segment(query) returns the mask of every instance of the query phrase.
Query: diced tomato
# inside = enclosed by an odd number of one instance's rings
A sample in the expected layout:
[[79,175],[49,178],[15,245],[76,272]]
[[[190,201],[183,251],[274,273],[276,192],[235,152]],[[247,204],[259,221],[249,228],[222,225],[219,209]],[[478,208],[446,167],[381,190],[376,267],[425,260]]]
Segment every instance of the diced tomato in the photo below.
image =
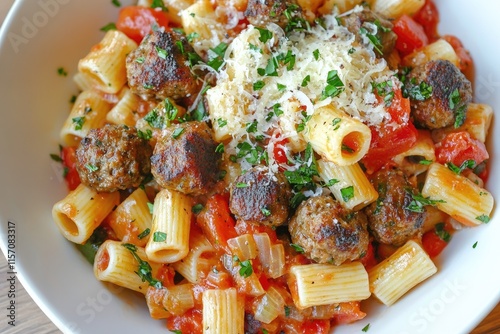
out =
[[[424,249],[431,258],[438,256],[443,250],[447,245],[451,236],[450,232],[451,228],[447,225],[442,223],[438,223],[435,228],[423,234],[422,239],[422,245]],[[448,236],[448,238],[443,238],[443,234]]]
[[81,183],[79,175],[76,169],[76,147],[64,147],[61,152],[61,156],[63,167],[65,168],[64,175],[66,181],[68,186],[69,190],[74,190]]
[[[388,123],[384,123],[378,127],[371,127],[372,137],[370,147],[368,152],[362,160],[368,174],[370,174],[378,170],[388,162],[395,156],[409,149],[416,143],[418,132],[413,123],[409,120],[410,108],[410,103],[409,99],[403,98],[401,89],[394,90],[394,96],[391,104],[387,109],[388,113],[392,116]],[[390,122],[398,124],[393,126]]]
[[197,217],[197,222],[200,227],[211,243],[216,249],[221,250],[227,253],[231,253],[226,240],[239,236],[238,235],[235,229],[235,222],[230,212],[228,196],[217,194],[209,198],[204,209]]
[[437,162],[444,164],[450,162],[457,166],[461,166],[466,160],[474,160],[477,165],[489,158],[489,155],[484,144],[480,141],[471,137],[470,133],[464,131],[454,133],[450,133],[438,143],[436,144],[435,148],[436,158]]
[[428,38],[425,32],[423,27],[418,23],[413,20],[410,16],[404,14],[395,21],[393,29],[397,36],[395,47],[400,52],[401,56],[405,56],[409,54],[415,50],[424,46],[428,44]]
[[339,325],[352,323],[358,320],[363,319],[366,315],[366,313],[362,312],[360,308],[360,301],[355,301],[353,302],[346,302],[340,303],[336,309],[336,313],[334,316],[332,321],[333,325]]
[[471,56],[469,52],[465,48],[462,43],[457,37],[450,35],[446,35],[442,37],[451,45],[459,58],[459,68],[466,76],[470,78],[471,73],[470,73],[473,69],[473,61]]
[[276,162],[280,165],[284,165],[288,163],[288,158],[285,151],[284,147],[288,142],[288,140],[289,139],[285,138],[278,141],[274,144],[273,155],[274,158]]
[[369,242],[366,254],[360,259],[360,262],[364,265],[366,269],[369,269],[377,264],[377,261],[375,257],[375,254],[373,246],[371,242]]
[[308,320],[303,323],[301,333],[306,334],[328,334],[330,330],[330,321],[328,320]]
[[437,27],[440,20],[439,13],[437,8],[433,0],[426,0],[424,5],[413,17],[414,20],[422,26],[430,42],[434,42],[439,38],[438,31]]
[[162,282],[162,285],[166,287],[174,285],[174,281],[175,271],[171,266],[164,264],[158,270],[157,275],[156,273],[156,278]]
[[238,220],[235,225],[235,229],[238,235],[249,234],[263,233],[267,233],[269,236],[271,243],[276,243],[277,239],[276,231],[274,230],[269,226],[268,226],[261,224],[250,223],[242,220]]
[[128,6],[121,9],[119,15],[116,25],[117,29],[123,32],[130,38],[139,43],[143,40],[144,37],[152,31],[152,26],[156,24],[158,26],[167,28],[169,24],[169,20],[164,12],[152,8],[141,6]]
[[189,310],[181,316],[173,316],[167,319],[166,326],[170,331],[178,331],[181,333],[199,334],[203,333],[202,323],[203,323],[202,311],[200,309],[194,308]]

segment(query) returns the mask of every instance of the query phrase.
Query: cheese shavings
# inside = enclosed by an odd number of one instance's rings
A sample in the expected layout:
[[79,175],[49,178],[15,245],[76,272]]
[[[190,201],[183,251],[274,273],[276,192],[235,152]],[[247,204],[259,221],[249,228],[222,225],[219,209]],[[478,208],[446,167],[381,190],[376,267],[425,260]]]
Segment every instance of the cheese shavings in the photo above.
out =
[[[390,117],[373,92],[372,84],[391,80],[395,85],[399,85],[394,72],[389,69],[385,60],[376,58],[373,51],[355,41],[355,36],[344,27],[339,25],[334,15],[325,16],[324,26],[316,26],[305,32],[292,32],[286,35],[280,27],[274,24],[269,24],[266,29],[250,26],[236,37],[227,48],[224,59],[225,63],[218,74],[216,86],[208,90],[206,95],[216,139],[226,144],[226,153],[230,156],[238,156],[238,146],[245,142],[256,148],[263,139],[266,143],[267,154],[262,154],[260,161],[266,161],[272,170],[277,171],[272,152],[275,142],[287,138],[293,152],[286,152],[290,156],[305,149],[306,143],[301,132],[303,125],[317,108],[331,104],[344,112],[368,125],[377,125]],[[240,159],[241,167],[245,170],[251,166],[246,159]],[[251,123],[253,132],[247,131]]]

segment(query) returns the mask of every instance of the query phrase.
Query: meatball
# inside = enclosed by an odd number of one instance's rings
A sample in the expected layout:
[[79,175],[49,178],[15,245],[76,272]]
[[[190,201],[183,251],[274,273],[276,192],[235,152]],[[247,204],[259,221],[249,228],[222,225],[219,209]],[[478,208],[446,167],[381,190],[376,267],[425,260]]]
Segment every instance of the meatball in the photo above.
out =
[[286,0],[279,0],[275,1],[267,0],[249,0],[244,15],[251,24],[258,27],[262,27],[267,25],[268,23],[272,22],[278,25],[283,28],[285,28],[289,22],[288,18],[283,14],[287,9],[289,5]]
[[447,60],[435,60],[416,67],[408,74],[405,84],[404,91],[409,97],[411,101],[411,112],[416,124],[422,127],[430,129],[437,129],[453,125],[459,126],[463,124],[468,104],[472,101],[472,86],[469,80],[460,71],[457,67]]
[[367,230],[367,220],[365,215],[362,211],[353,212],[342,207],[340,203],[336,201],[330,196],[319,196],[310,198],[300,204],[296,212],[290,221],[288,226],[291,237],[293,243],[303,248],[305,256],[319,263],[331,263],[339,265],[347,261],[353,261],[361,258],[366,254],[369,241],[369,234]]
[[[380,44],[371,42],[374,46],[374,51],[377,57],[383,56],[386,57],[393,51],[396,41],[397,35],[392,31],[393,25],[387,18],[365,7],[362,11],[358,12],[356,11],[346,16],[340,17],[341,24],[345,26],[348,30],[356,36],[356,40],[361,44],[368,39],[363,35],[372,34],[372,29],[376,27],[376,34],[373,34],[374,38],[381,43]],[[366,23],[369,23],[373,25],[370,28]]]
[[82,183],[100,192],[110,192],[138,187],[150,172],[151,167],[150,162],[150,158],[152,154],[152,149],[147,140],[139,138],[136,128],[123,125],[115,125],[107,124],[104,127],[90,130],[87,136],[82,139],[76,151],[76,167]]
[[377,241],[381,243],[397,246],[401,245],[421,232],[421,228],[424,220],[424,212],[416,212],[408,209],[413,200],[413,196],[418,193],[416,188],[410,183],[406,175],[403,171],[397,168],[383,168],[375,173],[371,180],[372,184],[379,193],[379,197],[377,201],[369,205],[364,210],[368,218],[368,229]]
[[230,210],[237,218],[252,223],[260,223],[272,226],[279,226],[287,221],[289,214],[289,202],[292,196],[291,188],[288,182],[282,173],[273,174],[266,168],[261,168],[255,167],[238,177],[232,185],[230,191]]
[[217,144],[213,139],[211,130],[206,123],[194,121],[173,125],[164,130],[155,147],[153,156],[151,157],[152,173],[158,183],[161,187],[173,189],[186,194],[199,195],[206,194],[211,190],[218,180],[219,174],[219,162],[222,154],[216,152]]
[[158,29],[144,39],[138,48],[132,52],[127,57],[126,63],[128,82],[132,91],[146,99],[164,99],[168,97],[177,100],[197,93],[200,87],[200,83],[198,82],[189,65],[190,56],[196,55],[193,49],[184,37],[174,32],[168,32]]

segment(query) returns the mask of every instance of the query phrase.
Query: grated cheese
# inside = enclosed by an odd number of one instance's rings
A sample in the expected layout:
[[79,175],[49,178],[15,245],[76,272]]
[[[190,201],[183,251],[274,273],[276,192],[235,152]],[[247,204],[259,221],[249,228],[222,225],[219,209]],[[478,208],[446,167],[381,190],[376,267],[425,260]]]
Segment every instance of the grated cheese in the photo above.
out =
[[[339,109],[369,125],[376,125],[389,118],[383,104],[379,104],[373,90],[372,84],[390,80],[396,85],[400,85],[384,59],[377,59],[369,43],[362,45],[355,41],[355,36],[344,27],[338,24],[335,15],[325,16],[325,28],[318,25],[305,32],[291,32],[286,37],[283,30],[275,24],[269,24],[266,29],[271,32],[273,37],[263,43],[260,30],[252,26],[241,32],[231,43],[226,50],[224,67],[217,75],[217,85],[207,91],[207,98],[210,108],[210,116],[217,140],[225,141],[227,155],[238,153],[237,145],[243,141],[249,141],[256,133],[248,134],[247,124],[256,123],[257,133],[270,141],[267,146],[270,168],[276,171],[277,167],[274,161],[272,152],[275,142],[284,138],[289,138],[291,148],[295,153],[303,150],[306,144],[301,133],[296,129],[304,119],[304,115],[311,115],[315,109],[331,103]],[[342,92],[336,97],[323,97],[329,71],[337,71],[338,77],[344,85]],[[277,104],[283,114],[269,119],[269,115]],[[223,129],[216,124],[219,119],[227,120]],[[242,169],[250,167],[242,158]],[[259,82],[264,86],[259,89],[253,86]],[[291,67],[292,57],[295,63]]]

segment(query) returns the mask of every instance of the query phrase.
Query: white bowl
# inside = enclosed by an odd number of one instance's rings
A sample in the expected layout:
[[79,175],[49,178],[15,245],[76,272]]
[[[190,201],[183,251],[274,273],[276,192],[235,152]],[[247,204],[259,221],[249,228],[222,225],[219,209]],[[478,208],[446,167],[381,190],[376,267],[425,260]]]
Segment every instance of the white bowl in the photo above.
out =
[[[60,164],[52,161],[48,154],[58,152],[58,132],[70,108],[69,100],[78,90],[70,78],[76,71],[77,61],[104,35],[98,29],[116,18],[118,10],[110,1],[94,0],[81,1],[61,0],[16,1],[0,32],[0,223],[0,246],[7,257],[9,221],[15,224],[15,255],[15,269],[21,282],[39,306],[62,331],[68,333],[138,332],[165,333],[164,321],[151,320],[144,300],[121,289],[102,284],[95,279],[90,265],[71,244],[62,237],[51,217],[51,206],[66,195],[66,186],[62,178]],[[390,308],[374,303],[367,304],[368,317],[356,324],[339,328],[335,333],[359,332],[370,322],[369,333],[452,333],[469,332],[484,318],[500,299],[500,267],[498,263],[498,240],[500,236],[500,216],[496,212],[489,224],[456,233],[451,243],[437,260],[438,273],[412,291]],[[493,0],[437,0],[441,16],[440,32],[457,35],[471,52],[476,64],[476,101],[490,104],[495,109],[500,109],[500,67],[497,62],[500,2]],[[490,135],[491,176],[487,186],[498,201],[500,197],[499,160],[500,135]],[[70,74],[66,77],[59,76],[56,70],[63,66]],[[491,132],[498,130],[495,121]],[[477,240],[477,248],[472,247]]]

